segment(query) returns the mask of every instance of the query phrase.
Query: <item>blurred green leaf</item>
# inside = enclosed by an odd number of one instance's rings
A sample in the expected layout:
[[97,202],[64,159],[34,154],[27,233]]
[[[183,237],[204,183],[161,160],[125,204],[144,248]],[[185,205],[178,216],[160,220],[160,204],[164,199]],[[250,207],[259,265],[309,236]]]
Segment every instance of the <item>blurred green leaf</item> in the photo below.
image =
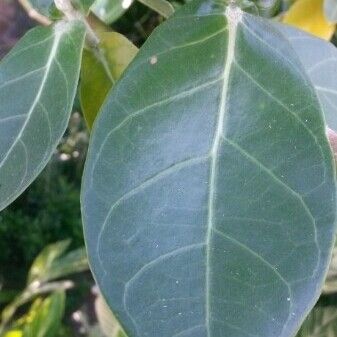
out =
[[65,240],[54,244],[48,245],[38,256],[33,263],[28,276],[28,284],[32,284],[34,281],[43,282],[49,281],[75,273],[88,270],[88,265],[85,248],[80,248],[70,252],[62,257],[69,246],[71,240]]
[[70,252],[62,258],[58,259],[52,264],[48,279],[49,280],[55,279],[66,276],[71,274],[80,272],[85,271],[89,269],[86,251],[84,247]]
[[31,307],[30,311],[28,313],[25,317],[20,320],[24,322],[23,327],[23,337],[51,337],[55,336],[59,328],[64,314],[65,304],[65,294],[62,290],[61,292],[55,292],[50,296],[43,300],[39,299],[35,300]]
[[304,322],[296,337],[333,337],[337,336],[337,308],[332,306],[322,307],[319,306],[314,308]]
[[164,0],[137,0],[141,3],[158,13],[164,17],[167,18],[173,14],[175,10],[174,9],[174,8],[168,1]]
[[110,24],[117,20],[120,16],[122,16],[125,11],[130,7],[134,0],[96,0],[92,7],[91,6],[91,11],[101,20],[106,24]]
[[82,110],[89,129],[91,128],[99,110],[107,94],[111,88],[123,73],[125,69],[135,56],[139,50],[129,40],[119,33],[113,32],[98,32],[100,39],[100,50],[96,54],[90,50],[85,50],[83,54],[81,73],[80,96]]
[[87,15],[89,12],[90,8],[93,4],[96,1],[94,0],[72,0],[74,7],[81,11],[83,14]]
[[70,240],[64,240],[62,241],[48,245],[36,258],[33,263],[30,269],[28,276],[28,284],[29,284],[37,280],[41,282],[48,278],[49,273],[55,260],[62,255],[66,251],[70,244]]

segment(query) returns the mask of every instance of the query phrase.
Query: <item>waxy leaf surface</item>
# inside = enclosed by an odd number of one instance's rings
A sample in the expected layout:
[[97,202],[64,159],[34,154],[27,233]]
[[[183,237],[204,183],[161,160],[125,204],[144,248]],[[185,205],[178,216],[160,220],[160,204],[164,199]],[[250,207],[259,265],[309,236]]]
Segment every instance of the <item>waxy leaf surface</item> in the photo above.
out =
[[45,166],[55,149],[67,126],[77,86],[83,44],[85,32],[83,25],[79,22],[67,23],[61,22],[53,27],[43,28],[35,28],[25,36],[0,64],[0,211],[4,208],[25,190]]
[[304,67],[314,86],[321,102],[323,109],[326,121],[329,127],[337,132],[337,49],[333,44],[294,28],[284,25],[277,24],[277,28],[282,32],[292,45]]
[[292,337],[318,297],[331,254],[335,230],[335,175],[331,151],[326,136],[322,113],[315,91],[301,64],[289,43],[275,28],[262,19],[243,13],[238,9],[211,2],[195,1],[183,7],[156,30],[142,48],[109,95],[94,126],[83,183],[82,206],[86,240],[91,266],[102,293],[129,337]]

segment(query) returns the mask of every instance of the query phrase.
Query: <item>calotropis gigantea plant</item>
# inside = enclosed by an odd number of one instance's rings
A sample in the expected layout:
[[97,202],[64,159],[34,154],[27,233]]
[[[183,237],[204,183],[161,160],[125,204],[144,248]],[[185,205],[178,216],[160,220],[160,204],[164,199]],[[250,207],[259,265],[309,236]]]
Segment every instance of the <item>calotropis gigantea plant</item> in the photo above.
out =
[[[92,271],[105,298],[129,337],[293,337],[318,297],[327,271],[335,236],[336,206],[335,165],[326,134],[326,119],[330,128],[336,129],[336,51],[332,45],[289,27],[283,26],[244,12],[239,4],[210,0],[194,0],[182,7],[155,30],[117,82],[101,44],[95,44],[95,34],[85,21],[84,16],[69,6],[63,7],[66,18],[46,28],[35,28],[24,37],[0,65],[0,209],[5,208],[33,181],[48,161],[67,125],[79,78],[83,48],[92,53],[113,86],[102,106],[93,127],[82,187],[82,209],[87,248]],[[98,73],[81,71],[81,82],[88,83]],[[81,95],[91,97],[96,98],[87,88]],[[87,0],[82,7],[88,8]]]

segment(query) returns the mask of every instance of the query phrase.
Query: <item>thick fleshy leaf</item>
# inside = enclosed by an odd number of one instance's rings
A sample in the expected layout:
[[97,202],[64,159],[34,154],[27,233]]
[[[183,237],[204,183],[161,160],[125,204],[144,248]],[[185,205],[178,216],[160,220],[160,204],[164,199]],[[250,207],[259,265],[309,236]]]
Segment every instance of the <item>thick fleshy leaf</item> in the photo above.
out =
[[82,207],[87,246],[93,272],[106,300],[130,337],[249,337],[294,336],[300,324],[318,297],[331,254],[335,231],[335,176],[332,154],[326,137],[321,108],[312,86],[290,44],[280,33],[264,20],[216,2],[194,1],[183,7],[156,30],[142,48],[112,91],[94,125],[83,182]]
[[99,32],[100,43],[99,48],[99,52],[95,53],[90,50],[84,50],[81,69],[80,96],[81,105],[84,116],[88,126],[91,130],[94,121],[109,91],[119,78],[135,56],[139,49],[131,43],[126,37],[116,32]]
[[324,12],[327,19],[331,22],[337,23],[337,1],[335,0],[324,0]]
[[278,24],[277,26],[293,46],[308,74],[311,80],[314,85],[322,105],[327,123],[330,128],[337,131],[337,50],[335,46],[328,42],[296,29],[288,26]]
[[292,6],[285,15],[283,19],[283,22],[294,26],[303,30],[326,40],[330,40],[335,30],[334,24],[328,22],[323,12],[323,0],[297,0]]
[[333,337],[337,336],[337,308],[332,306],[322,307],[315,307],[306,319],[296,337]]
[[0,206],[0,211],[4,208],[26,189],[28,185],[32,182],[45,166],[55,149],[67,126],[77,86],[85,30],[81,22],[61,22],[54,26],[46,28],[38,27],[29,32],[0,64]]

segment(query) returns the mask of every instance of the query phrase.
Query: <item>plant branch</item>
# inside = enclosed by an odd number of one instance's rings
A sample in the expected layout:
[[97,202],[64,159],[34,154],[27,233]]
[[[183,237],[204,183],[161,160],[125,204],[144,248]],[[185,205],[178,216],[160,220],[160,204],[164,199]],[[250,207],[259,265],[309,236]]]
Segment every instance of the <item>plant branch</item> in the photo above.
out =
[[28,0],[17,0],[26,12],[29,17],[34,20],[41,24],[41,25],[48,26],[53,22],[47,17],[38,12],[31,4]]

